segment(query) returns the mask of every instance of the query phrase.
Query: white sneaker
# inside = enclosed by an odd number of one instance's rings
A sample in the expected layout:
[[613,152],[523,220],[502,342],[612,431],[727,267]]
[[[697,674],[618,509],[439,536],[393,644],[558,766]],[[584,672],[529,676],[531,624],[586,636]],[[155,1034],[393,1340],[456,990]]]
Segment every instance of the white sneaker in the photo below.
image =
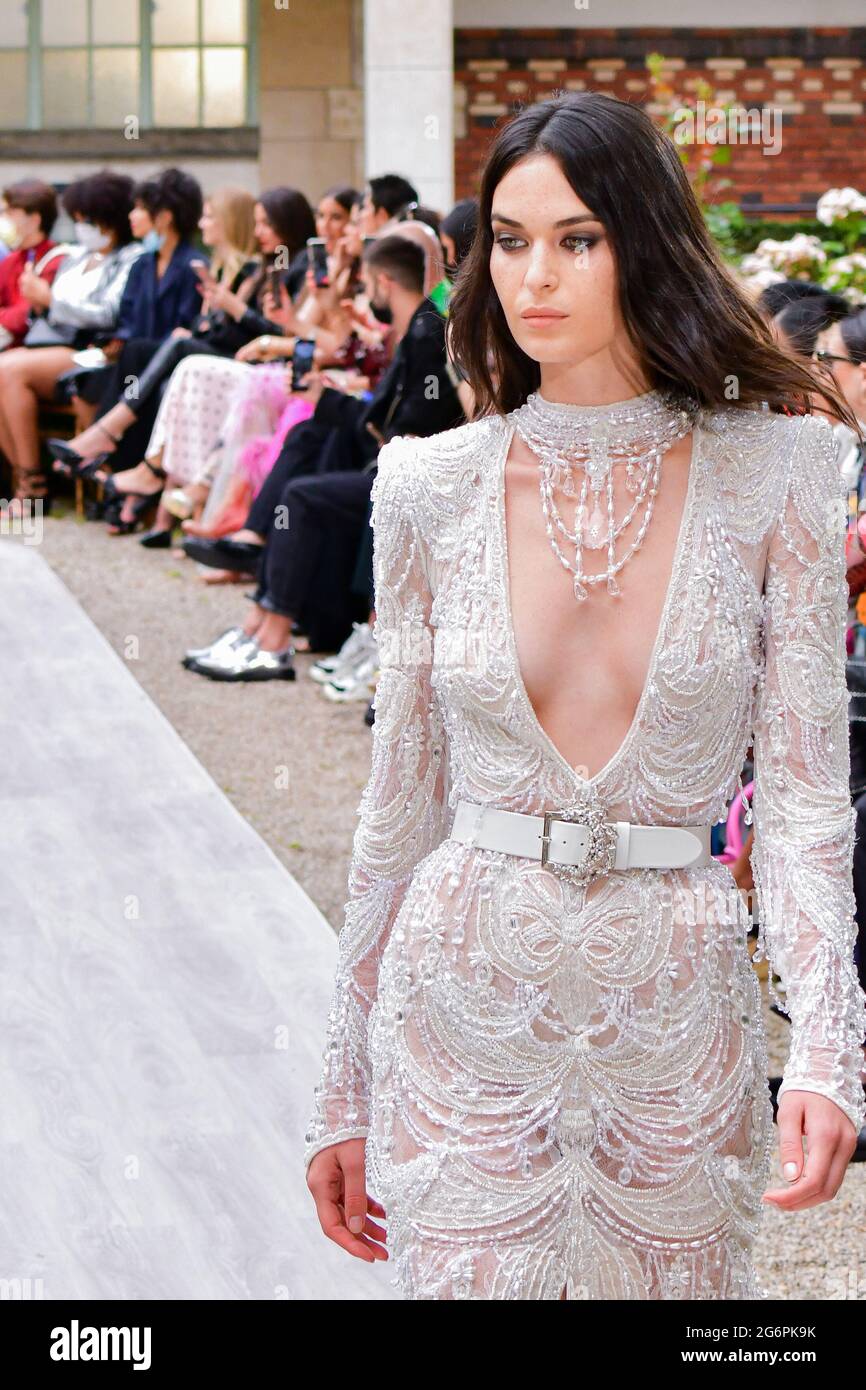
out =
[[312,679],[322,684],[344,673],[344,668],[349,668],[360,654],[367,651],[374,640],[369,622],[359,623],[353,622],[351,632],[338,653],[315,662],[309,669],[309,674]]
[[223,648],[231,648],[245,635],[243,627],[236,626],[229,629],[220,634],[213,642],[206,646],[198,649],[191,649],[186,652],[182,662],[183,666],[188,666],[191,662],[214,655]]
[[257,639],[242,632],[242,636],[234,642],[217,646],[208,653],[189,662],[189,669],[208,674],[232,668],[250,651],[259,649]]
[[331,679],[322,686],[323,693],[329,699],[336,702],[369,701],[374,691],[379,669],[378,651],[368,653],[350,670]]

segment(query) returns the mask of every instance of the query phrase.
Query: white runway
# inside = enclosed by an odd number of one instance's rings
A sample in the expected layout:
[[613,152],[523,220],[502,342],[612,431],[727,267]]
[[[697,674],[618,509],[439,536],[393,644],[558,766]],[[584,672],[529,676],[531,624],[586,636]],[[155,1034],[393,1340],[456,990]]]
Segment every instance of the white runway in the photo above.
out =
[[389,1263],[357,1261],[323,1238],[303,1179],[302,1140],[318,1073],[337,951],[335,934],[302,889],[218,788],[41,556],[38,547],[0,538],[0,758],[0,1276],[45,1299],[396,1299]]

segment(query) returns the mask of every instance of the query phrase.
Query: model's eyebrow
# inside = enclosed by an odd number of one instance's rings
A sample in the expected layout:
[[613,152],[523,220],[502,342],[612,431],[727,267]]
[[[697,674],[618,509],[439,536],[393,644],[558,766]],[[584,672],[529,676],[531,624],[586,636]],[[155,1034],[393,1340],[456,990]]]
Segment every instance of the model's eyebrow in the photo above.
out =
[[[600,222],[598,218],[589,214],[585,214],[561,219],[553,224],[554,229],[586,222]],[[523,223],[492,210],[491,215],[491,221],[497,221],[513,227],[523,229]]]

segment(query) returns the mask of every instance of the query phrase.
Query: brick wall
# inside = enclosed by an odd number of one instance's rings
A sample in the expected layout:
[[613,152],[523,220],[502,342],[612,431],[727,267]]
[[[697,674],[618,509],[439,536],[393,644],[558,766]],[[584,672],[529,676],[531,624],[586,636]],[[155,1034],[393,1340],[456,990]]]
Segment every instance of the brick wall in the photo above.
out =
[[457,198],[476,193],[478,168],[496,126],[507,121],[516,108],[561,90],[599,90],[646,106],[652,115],[656,112],[645,62],[647,54],[659,51],[669,63],[665,74],[678,99],[694,100],[699,81],[710,81],[718,100],[756,109],[766,106],[781,111],[782,148],[778,156],[765,155],[758,144],[733,143],[730,163],[718,172],[733,181],[718,196],[738,201],[745,212],[781,216],[809,215],[827,187],[853,185],[866,193],[866,141],[863,134],[866,99],[866,28],[774,29],[638,28],[631,29],[455,30],[455,169]]

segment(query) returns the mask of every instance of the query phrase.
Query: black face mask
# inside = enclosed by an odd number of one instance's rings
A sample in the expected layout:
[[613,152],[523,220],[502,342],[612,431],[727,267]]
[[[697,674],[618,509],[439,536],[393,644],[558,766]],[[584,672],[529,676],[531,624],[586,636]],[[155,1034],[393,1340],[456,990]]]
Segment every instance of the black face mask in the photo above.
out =
[[392,309],[389,305],[379,306],[371,302],[370,307],[373,316],[380,322],[387,325],[392,323],[393,319]]

